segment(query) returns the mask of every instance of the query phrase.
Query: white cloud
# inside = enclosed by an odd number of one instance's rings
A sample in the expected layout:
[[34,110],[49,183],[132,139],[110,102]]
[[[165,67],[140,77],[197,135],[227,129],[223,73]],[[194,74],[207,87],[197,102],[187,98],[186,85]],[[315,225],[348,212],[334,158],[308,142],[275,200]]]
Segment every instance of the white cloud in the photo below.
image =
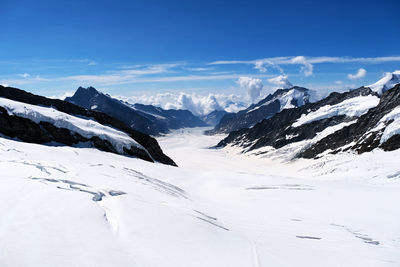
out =
[[301,64],[303,65],[301,69],[305,76],[309,76],[313,74],[313,65],[309,62],[307,60],[304,56],[299,56],[292,58],[291,61],[294,64]]
[[[210,75],[188,75],[156,77],[142,77],[144,76],[129,74],[132,73],[128,71],[124,71],[113,74],[87,75],[81,75],[69,76],[61,79],[68,80],[76,81],[90,85],[113,85],[118,84],[141,83],[149,83],[147,82],[156,83],[168,82],[191,81],[219,80],[226,80],[237,79],[243,75],[234,74]],[[261,75],[252,75],[258,78],[262,78],[271,77],[271,75]]]
[[70,91],[68,91],[61,94],[55,95],[46,96],[49,98],[56,99],[64,100],[66,97],[70,97],[74,95],[74,92]]
[[186,67],[188,68],[183,68],[186,70],[199,72],[206,71],[210,71],[214,69],[214,68],[197,67]]
[[9,87],[9,85],[4,83],[5,84],[0,84],[1,86],[5,87]]
[[[304,57],[310,64],[331,63],[367,63],[374,64],[386,62],[400,62],[400,56],[386,57],[373,57],[363,58],[341,57],[332,57],[325,56],[321,57]],[[291,60],[299,56],[285,56],[283,57],[276,57],[259,59],[251,60],[234,60],[216,61],[208,63],[208,65],[219,65],[240,64],[255,64],[261,62],[270,62],[274,64],[283,65],[294,63]]]
[[[6,84],[12,86],[16,86],[34,83],[39,82],[48,82],[53,80],[45,78],[44,78],[38,75],[34,77],[30,76],[32,75],[27,76],[25,75],[27,77],[23,78],[9,79],[4,79],[0,80],[1,85],[2,84]],[[15,76],[24,77],[23,74],[17,74],[13,76]]]
[[343,81],[337,80],[339,81],[334,81],[336,82],[334,83],[339,85],[343,84]]
[[88,64],[89,66],[93,66],[98,64],[94,61],[90,61]]
[[280,75],[273,78],[268,79],[268,82],[275,85],[276,86],[275,90],[276,89],[280,88],[285,89],[293,87],[293,86],[288,79],[288,76],[286,75]]
[[16,75],[24,78],[27,78],[31,76],[31,75],[27,73],[22,73],[24,74],[18,74]]
[[249,104],[243,96],[220,94],[215,94],[201,95],[194,93],[190,94],[181,92],[182,93],[160,93],[152,95],[146,95],[126,97],[116,97],[130,103],[136,103],[149,104],[161,107],[165,109],[185,109],[189,110],[196,115],[204,115],[216,110],[225,110],[229,112],[236,112],[247,107]]
[[340,57],[329,57],[325,56],[321,57],[290,56],[289,56],[283,57],[276,57],[259,59],[251,60],[234,60],[216,61],[208,63],[208,65],[224,65],[241,64],[254,65],[254,68],[259,70],[261,72],[266,72],[268,66],[278,69],[282,73],[284,72],[279,65],[295,65],[297,64],[302,65],[301,71],[303,72],[305,76],[309,76],[313,74],[313,64],[332,63],[352,63],[373,64],[377,64],[387,62],[400,62],[400,56],[386,57],[372,57],[362,58]]
[[357,71],[357,73],[355,74],[349,74],[346,76],[350,79],[354,80],[362,78],[366,76],[367,71],[365,69],[361,68]]
[[245,90],[246,91],[248,96],[251,101],[251,102],[255,102],[259,97],[263,88],[263,84],[261,79],[254,78],[248,77],[240,77],[237,82],[239,84],[240,88]]

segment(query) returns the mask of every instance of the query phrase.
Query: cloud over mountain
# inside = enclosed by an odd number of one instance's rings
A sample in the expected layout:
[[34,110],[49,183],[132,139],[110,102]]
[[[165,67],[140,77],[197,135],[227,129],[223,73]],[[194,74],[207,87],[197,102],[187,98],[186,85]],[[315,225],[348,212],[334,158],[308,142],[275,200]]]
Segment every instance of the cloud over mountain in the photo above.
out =
[[186,109],[197,115],[204,115],[216,110],[225,110],[229,112],[236,112],[247,107],[248,103],[244,97],[231,94],[232,95],[222,94],[214,94],[202,95],[194,93],[191,94],[187,93],[182,92],[178,93],[159,93],[152,95],[148,95],[125,97],[117,97],[123,100],[133,103],[151,104],[152,105],[161,107],[165,109]]
[[286,89],[289,88],[293,87],[293,86],[288,79],[288,75],[280,75],[273,78],[268,79],[268,82],[274,85],[278,88]]
[[259,97],[263,88],[263,84],[261,79],[254,78],[248,77],[240,77],[237,82],[241,89],[246,91],[249,98],[251,102],[252,102],[256,101]]

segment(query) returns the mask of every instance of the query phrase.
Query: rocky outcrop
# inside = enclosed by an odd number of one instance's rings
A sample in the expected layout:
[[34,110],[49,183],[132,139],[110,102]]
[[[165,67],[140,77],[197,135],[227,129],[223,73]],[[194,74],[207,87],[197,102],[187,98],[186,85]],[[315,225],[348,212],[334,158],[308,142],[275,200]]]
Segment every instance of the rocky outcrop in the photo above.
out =
[[[128,127],[122,122],[106,114],[100,112],[88,110],[68,102],[60,100],[47,98],[29,93],[19,89],[0,86],[0,96],[12,100],[24,103],[54,108],[62,112],[75,116],[90,118],[104,125],[109,126],[127,133],[130,137],[142,146],[145,150],[136,147],[124,148],[124,154],[137,157],[149,161],[156,161],[165,164],[177,166],[171,159],[163,153],[156,139]],[[22,141],[42,144],[51,142],[55,142],[71,146],[80,142],[88,142],[98,149],[109,152],[117,153],[116,149],[107,141],[95,136],[89,138],[85,138],[74,132],[64,128],[59,128],[47,122],[36,123],[28,119],[8,114],[6,109],[0,107],[0,133],[12,138],[17,138]]]

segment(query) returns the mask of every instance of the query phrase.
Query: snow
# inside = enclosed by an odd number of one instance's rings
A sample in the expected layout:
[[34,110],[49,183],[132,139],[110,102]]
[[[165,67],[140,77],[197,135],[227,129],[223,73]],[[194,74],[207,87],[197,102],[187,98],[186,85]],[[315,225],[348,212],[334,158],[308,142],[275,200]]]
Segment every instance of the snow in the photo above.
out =
[[361,96],[348,99],[342,102],[335,105],[327,105],[323,106],[317,110],[311,112],[307,114],[303,114],[292,126],[294,127],[298,127],[304,124],[310,123],[314,121],[320,120],[337,116],[344,115],[348,117],[358,117],[366,113],[369,109],[374,107],[379,104],[379,98],[375,96],[370,95],[366,96]]
[[400,70],[398,70],[391,73],[389,72],[384,75],[384,77],[375,83],[368,86],[370,89],[376,92],[380,95],[384,92],[388,90],[393,88],[395,85],[400,83]]
[[[299,153],[303,152],[303,151],[319,141],[329,135],[330,135],[339,130],[356,122],[356,120],[349,122],[340,123],[336,125],[325,128],[323,131],[317,133],[315,137],[311,139],[307,139],[302,141],[291,143],[278,149],[268,146],[253,150],[249,151],[243,151],[249,155],[256,155],[261,157],[266,158],[280,162],[289,162],[296,158]],[[286,136],[286,139],[291,139],[296,136]]]
[[396,135],[400,134],[400,107],[395,107],[391,112],[387,114],[380,120],[380,124],[382,123],[386,123],[392,120],[393,120],[390,124],[386,126],[381,137],[380,142],[380,143],[384,143],[385,142],[393,136]]
[[277,99],[280,101],[280,108],[279,112],[285,109],[295,108],[296,106],[292,104],[292,100],[296,102],[298,106],[301,106],[305,104],[304,98],[308,95],[309,99],[310,102],[314,102],[318,100],[318,97],[316,92],[312,90],[308,90],[307,92],[302,91],[294,88],[277,97],[271,100],[266,102],[261,105],[254,108],[246,112],[249,113],[261,107],[269,104]]
[[378,149],[361,155],[349,154],[332,155],[316,160],[300,160],[284,164],[250,155],[233,153],[230,149],[211,149],[223,136],[201,136],[203,129],[177,130],[159,139],[162,149],[178,163],[179,168],[153,163],[87,148],[54,147],[31,144],[0,138],[0,211],[0,266],[76,266],[89,267],[121,266],[206,267],[237,266],[398,266],[400,262],[400,205],[392,205],[399,201],[400,173],[398,162],[400,151],[384,152]]
[[32,105],[11,100],[4,98],[0,98],[0,106],[4,107],[10,115],[15,115],[29,119],[37,123],[42,122],[48,122],[59,128],[65,128],[77,133],[86,138],[90,138],[94,136],[97,136],[104,140],[109,141],[116,149],[120,153],[124,153],[123,147],[129,148],[132,146],[138,147],[144,150],[144,148],[124,132],[115,129],[101,124],[93,120],[73,116],[59,111],[53,108]]
[[293,89],[284,94],[283,96],[279,98],[281,108],[280,110],[292,108],[296,107],[291,103],[294,99],[298,104],[298,106],[300,106],[304,105],[304,101],[303,96],[304,98],[304,92],[301,92],[297,90]]

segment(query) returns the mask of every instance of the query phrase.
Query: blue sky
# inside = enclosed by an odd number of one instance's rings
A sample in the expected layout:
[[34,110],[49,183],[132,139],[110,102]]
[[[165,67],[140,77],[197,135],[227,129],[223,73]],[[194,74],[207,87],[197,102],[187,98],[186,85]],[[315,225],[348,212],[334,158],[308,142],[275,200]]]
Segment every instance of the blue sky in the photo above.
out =
[[242,76],[261,79],[266,89],[275,86],[267,80],[280,75],[287,75],[291,83],[321,90],[337,90],[372,83],[381,77],[384,72],[400,69],[400,16],[400,2],[396,0],[364,1],[151,1],[75,1],[71,0],[48,1],[42,0],[30,1],[0,0],[0,84],[6,84],[49,96],[73,91],[79,86],[92,85],[108,93],[126,96],[181,91],[203,93],[244,93],[236,81]]

